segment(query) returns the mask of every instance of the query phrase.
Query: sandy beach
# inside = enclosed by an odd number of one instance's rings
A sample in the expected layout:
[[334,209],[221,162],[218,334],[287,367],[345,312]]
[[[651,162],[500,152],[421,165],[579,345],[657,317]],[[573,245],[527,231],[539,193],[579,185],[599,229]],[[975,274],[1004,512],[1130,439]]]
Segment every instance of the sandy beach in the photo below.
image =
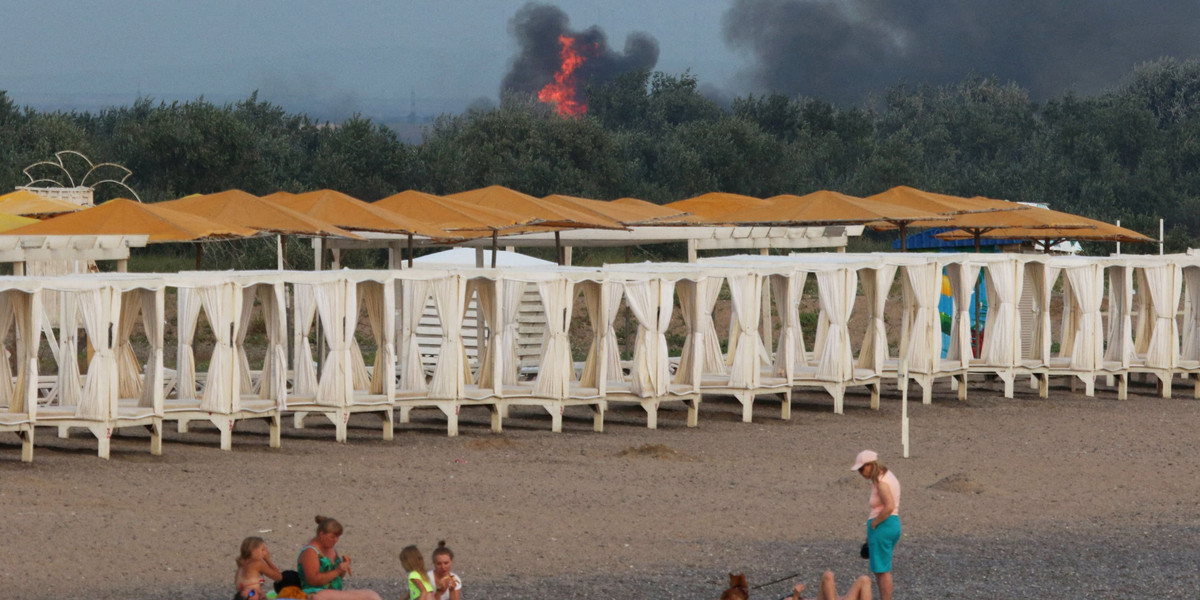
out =
[[347,529],[337,548],[355,559],[353,584],[398,599],[402,580],[397,554],[409,542],[428,552],[443,538],[455,551],[467,598],[718,598],[730,571],[746,573],[752,586],[799,573],[796,579],[753,590],[752,598],[780,598],[795,580],[814,586],[822,569],[833,568],[844,585],[867,568],[856,552],[863,538],[868,485],[848,469],[858,449],[875,448],[903,482],[903,535],[895,558],[896,598],[1197,597],[1200,581],[1193,566],[1200,550],[1200,463],[1196,446],[1200,403],[1190,398],[1190,386],[1178,386],[1175,400],[1155,399],[1152,386],[1133,385],[1127,402],[1101,386],[1095,399],[1071,393],[1060,379],[1045,401],[1021,385],[1014,400],[974,386],[969,400],[961,402],[941,383],[931,406],[911,403],[912,457],[900,458],[900,396],[887,388],[881,410],[870,411],[866,395],[850,395],[845,415],[833,415],[827,396],[798,392],[791,421],[780,421],[777,401],[758,404],[753,424],[742,423],[736,401],[717,398],[702,403],[699,428],[684,428],[684,410],[666,407],[656,431],[647,430],[639,409],[612,408],[604,433],[593,433],[587,409],[568,410],[563,434],[552,434],[544,412],[515,409],[502,434],[490,433],[485,409],[463,409],[461,436],[449,439],[435,413],[417,412],[390,443],[381,440],[375,417],[355,416],[348,444],[334,443],[332,427],[315,418],[304,431],[285,427],[282,450],[268,449],[265,427],[239,424],[232,453],[218,450],[216,430],[195,422],[187,435],[168,430],[163,457],[150,456],[144,435],[126,432],[114,437],[111,461],[95,458],[93,440],[81,431],[62,441],[48,428],[38,430],[35,463],[21,464],[16,436],[0,437],[0,506],[8,521],[8,559],[0,566],[7,598],[227,598],[232,595],[235,552],[243,536],[262,535],[279,565],[293,566],[298,549],[312,536],[316,513],[337,517]]

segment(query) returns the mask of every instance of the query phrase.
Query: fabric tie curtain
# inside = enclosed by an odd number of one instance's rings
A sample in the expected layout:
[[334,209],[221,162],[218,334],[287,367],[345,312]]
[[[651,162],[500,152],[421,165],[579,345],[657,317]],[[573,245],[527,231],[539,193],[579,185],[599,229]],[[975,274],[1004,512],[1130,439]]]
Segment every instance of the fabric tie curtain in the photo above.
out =
[[80,374],[78,334],[79,324],[77,292],[63,291],[54,293],[58,298],[60,314],[59,323],[59,347],[57,354],[59,369],[58,381],[59,387],[59,405],[65,407],[78,407],[82,401],[83,385]]
[[631,379],[631,390],[640,397],[661,396],[667,394],[669,381],[668,348],[665,335],[673,308],[674,282],[662,279],[632,281],[625,284],[625,293],[628,305],[638,323]]
[[163,307],[163,291],[159,290],[136,290],[141,298],[141,308],[142,326],[150,346],[147,361],[143,368],[143,381],[138,403],[139,407],[160,409],[163,384],[163,341],[165,322],[162,311]]
[[1085,266],[1071,268],[1066,270],[1066,275],[1071,287],[1077,327],[1074,336],[1073,352],[1070,356],[1072,368],[1084,371],[1092,371],[1101,366],[1103,359],[1103,350],[1100,334],[1102,330],[1102,318],[1100,307],[1103,291],[1103,284],[1099,267],[1093,263]]
[[950,283],[954,312],[951,323],[950,343],[945,357],[959,368],[967,368],[973,356],[971,334],[971,326],[973,313],[972,294],[976,286],[980,269],[978,265],[963,263],[951,263],[946,266],[946,274]]
[[465,306],[465,283],[460,276],[454,275],[434,281],[432,285],[433,299],[441,325],[441,338],[438,363],[435,369],[429,388],[430,397],[453,399],[461,398],[464,394],[463,360],[465,349],[462,338],[462,316]]
[[[9,309],[13,312],[16,334],[16,355],[18,361],[15,380],[8,402],[9,412],[26,414],[31,417],[36,417],[37,404],[35,400],[37,375],[39,337],[37,333],[41,314],[40,299],[37,295],[13,290],[5,294]],[[78,382],[78,371],[76,371],[76,382]]]
[[1105,361],[1116,362],[1123,368],[1128,367],[1135,358],[1132,334],[1132,319],[1131,312],[1133,301],[1132,273],[1130,268],[1124,265],[1109,267],[1108,304],[1108,325],[1106,331]]
[[799,307],[801,295],[808,273],[801,271],[786,275],[771,275],[773,283],[771,289],[780,318],[781,326],[774,362],[773,373],[791,379],[797,367],[807,365],[807,355],[799,318]]
[[387,313],[385,296],[386,288],[383,283],[373,282],[359,283],[359,294],[366,308],[370,328],[375,341],[377,350],[369,383],[369,393],[373,395],[386,394],[386,386],[390,385],[389,367],[395,364],[395,354],[394,343],[390,337],[384,334],[390,329],[385,322]]
[[238,379],[236,372],[236,357],[233,346],[233,337],[241,311],[241,294],[235,291],[232,283],[198,288],[198,295],[214,336],[214,345],[207,374],[201,409],[224,415],[239,409],[240,403]]
[[473,378],[468,380],[483,388],[496,389],[500,380],[496,361],[500,350],[494,342],[493,333],[497,329],[499,320],[496,289],[499,284],[495,279],[474,278],[468,281],[466,294],[468,298],[475,298],[476,303],[477,327],[482,328],[486,335],[479,337],[481,343],[477,349],[478,368]]
[[1072,278],[1067,274],[1063,277],[1062,288],[1063,301],[1060,328],[1060,340],[1058,356],[1070,358],[1075,354],[1075,346],[1077,339],[1077,334],[1081,325],[1080,316],[1077,309],[1078,305],[1077,293],[1072,282]]
[[848,329],[848,321],[853,306],[857,285],[857,273],[850,268],[817,272],[819,302],[827,320],[826,329],[819,356],[816,376],[821,380],[837,382],[846,381],[852,378],[854,362]]
[[909,331],[906,354],[908,371],[931,375],[935,370],[941,354],[941,327],[936,307],[940,294],[940,270],[938,264],[930,262],[925,264],[906,266],[904,283],[905,295],[908,299]]
[[140,398],[143,390],[142,373],[132,343],[131,337],[141,311],[143,300],[140,290],[131,290],[120,294],[121,305],[119,322],[117,330],[118,340],[118,348],[116,352],[119,396],[123,398]]
[[196,382],[196,366],[193,346],[195,334],[201,310],[201,301],[197,290],[190,288],[179,288],[177,295],[177,334],[178,338],[177,355],[177,375],[176,394],[179,399],[195,400]]
[[727,370],[716,331],[713,313],[724,279],[718,276],[703,277],[696,281],[683,280],[676,283],[683,321],[688,331],[674,379],[674,383],[688,383],[694,375],[693,370],[698,369],[703,373],[723,375]]
[[[619,311],[623,288],[619,282],[585,282],[581,285],[593,335],[593,340],[587,356],[581,377],[582,386],[601,388],[602,378],[611,381],[623,381],[624,377],[620,362],[620,350],[614,324]],[[606,373],[601,378],[600,367],[600,358],[603,353]]]
[[986,293],[989,300],[989,312],[984,327],[985,333],[980,355],[985,364],[1000,367],[1013,367],[1019,362],[1020,348],[1016,335],[1018,329],[1016,303],[1019,293],[1016,288],[1016,282],[1018,278],[1018,265],[1014,260],[988,261],[985,276]]
[[316,301],[315,284],[297,284],[293,285],[295,323],[293,352],[295,357],[293,364],[295,380],[293,390],[294,395],[307,398],[316,396],[318,383],[314,362],[315,358],[310,337],[314,327],[316,315]]
[[265,325],[268,348],[268,354],[264,359],[258,392],[260,399],[274,398],[276,407],[282,409],[286,407],[287,382],[287,372],[288,368],[286,335],[287,331],[286,317],[283,310],[286,305],[283,284],[257,285],[257,297],[262,310],[262,316]]
[[1144,268],[1150,294],[1154,319],[1149,343],[1146,355],[1146,364],[1150,367],[1169,370],[1175,368],[1179,355],[1179,341],[1176,318],[1175,317],[1182,292],[1182,284],[1178,266],[1173,263]]
[[1135,353],[1143,356],[1148,352],[1151,342],[1154,318],[1153,301],[1145,268],[1137,268],[1135,277],[1137,286],[1135,297],[1137,309],[1137,319],[1134,326]]
[[115,357],[113,348],[114,326],[112,315],[112,291],[107,288],[83,290],[78,293],[78,306],[86,334],[93,348],[93,354],[87,366],[81,401],[76,410],[76,417],[89,420],[108,420],[116,415],[116,398]]
[[319,283],[313,287],[318,315],[327,351],[322,362],[317,388],[317,404],[339,407],[348,405],[351,401],[351,382],[349,372],[350,362],[348,338],[348,307],[357,305],[349,303],[346,280]]
[[569,398],[570,386],[573,376],[572,353],[568,334],[571,318],[574,294],[573,282],[565,278],[538,281],[537,287],[545,310],[547,325],[547,333],[534,390],[534,396],[561,399]]
[[[0,405],[9,407],[14,395],[17,391],[14,386],[13,373],[11,365],[12,356],[8,350],[6,341],[14,325],[16,317],[11,298],[21,293],[16,291],[8,291],[2,293],[4,297],[0,297]],[[21,340],[19,336],[16,341],[20,345]]]
[[867,300],[866,305],[869,311],[867,326],[856,367],[867,369],[874,373],[881,372],[889,355],[886,327],[884,320],[884,315],[889,293],[896,270],[895,266],[884,265],[867,270],[861,281],[864,295]]
[[[236,361],[238,365],[238,374],[241,390],[247,393],[259,389],[254,383],[248,358],[245,348],[245,342],[250,326],[257,293],[255,284],[241,288],[242,301],[240,317],[235,338]],[[265,376],[265,368],[261,376]]]
[[1186,286],[1187,298],[1185,319],[1183,325],[1183,344],[1181,348],[1181,359],[1192,361],[1200,360],[1200,267],[1184,267],[1182,272]]
[[758,357],[760,343],[758,323],[761,312],[761,303],[760,299],[762,278],[754,273],[745,273],[727,277],[731,293],[731,319],[737,326],[738,335],[730,343],[729,354],[731,358],[730,379],[730,386],[737,388],[753,388],[758,386],[761,374]]
[[430,281],[422,279],[404,279],[401,286],[401,345],[403,352],[401,359],[401,391],[408,393],[422,393],[428,390],[417,332],[430,294]]
[[[365,300],[363,293],[369,282],[361,282],[357,284],[350,282],[348,286],[347,293],[353,296],[346,300],[348,311],[346,315],[348,357],[350,361],[351,389],[361,391],[370,390],[372,378],[367,369],[360,345],[355,334],[359,317],[362,312]],[[381,349],[378,345],[380,341],[376,336],[377,349],[376,357],[380,357]]]

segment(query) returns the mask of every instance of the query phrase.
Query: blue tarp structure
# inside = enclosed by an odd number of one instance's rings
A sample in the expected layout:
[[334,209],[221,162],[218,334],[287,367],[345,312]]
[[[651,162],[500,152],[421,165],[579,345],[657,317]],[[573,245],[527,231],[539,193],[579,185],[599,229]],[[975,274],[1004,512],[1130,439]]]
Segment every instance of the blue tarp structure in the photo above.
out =
[[[951,230],[954,228],[931,228],[908,236],[906,246],[909,251],[918,250],[939,250],[970,251],[974,249],[974,239],[956,240],[943,240],[933,237],[937,234]],[[981,238],[980,243],[982,251],[994,252],[996,247],[1016,244],[1020,244],[1022,240],[1008,239],[995,239]],[[892,244],[893,249],[900,250],[900,242],[897,238]]]

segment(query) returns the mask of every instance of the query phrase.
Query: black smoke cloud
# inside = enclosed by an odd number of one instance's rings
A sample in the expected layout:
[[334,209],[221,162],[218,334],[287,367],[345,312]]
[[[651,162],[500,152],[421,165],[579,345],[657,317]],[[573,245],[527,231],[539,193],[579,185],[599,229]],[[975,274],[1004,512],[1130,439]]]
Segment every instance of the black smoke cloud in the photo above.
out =
[[1200,2],[1192,0],[843,0],[734,0],[723,21],[725,42],[753,56],[754,64],[744,75],[755,90],[816,97],[839,102],[858,102],[868,93],[898,83],[949,83],[974,73],[1014,81],[1028,89],[1035,98],[1050,97],[1070,90],[1089,95],[1113,86],[1137,64],[1166,56],[1183,58],[1200,57]]
[[529,93],[535,93],[552,80],[561,63],[559,36],[564,33],[577,40],[586,60],[576,72],[580,84],[606,83],[624,72],[653,69],[657,62],[659,50],[657,41],[647,34],[639,32],[632,33],[626,38],[624,52],[617,52],[608,47],[606,35],[599,27],[593,26],[582,31],[569,30],[569,16],[557,6],[531,3],[522,7],[510,21],[508,30],[518,40],[519,50],[502,82],[502,91]]

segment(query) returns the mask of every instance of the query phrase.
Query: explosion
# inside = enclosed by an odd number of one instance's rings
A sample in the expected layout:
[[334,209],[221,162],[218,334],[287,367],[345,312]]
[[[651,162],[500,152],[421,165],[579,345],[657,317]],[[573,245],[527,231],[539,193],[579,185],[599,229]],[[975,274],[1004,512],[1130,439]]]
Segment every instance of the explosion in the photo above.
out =
[[560,55],[561,63],[554,75],[553,81],[544,86],[537,94],[538,100],[544,103],[554,103],[556,112],[561,116],[579,116],[585,114],[587,110],[587,103],[577,99],[577,81],[576,70],[584,63],[586,59],[577,46],[578,40],[565,34],[560,34],[558,40],[561,48]]

